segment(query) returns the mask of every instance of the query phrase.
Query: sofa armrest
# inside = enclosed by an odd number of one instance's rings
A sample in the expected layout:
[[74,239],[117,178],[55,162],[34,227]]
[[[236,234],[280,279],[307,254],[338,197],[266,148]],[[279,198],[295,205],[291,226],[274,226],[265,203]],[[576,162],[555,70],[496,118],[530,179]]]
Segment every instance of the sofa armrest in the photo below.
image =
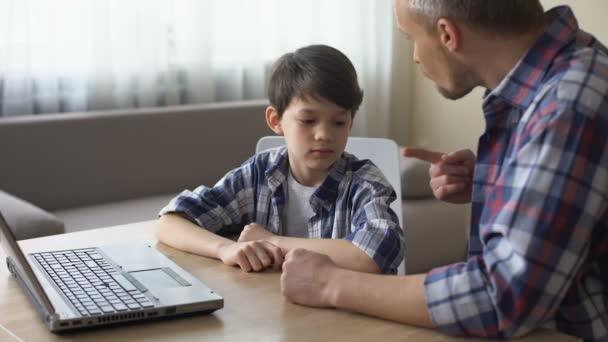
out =
[[429,185],[430,178],[429,173],[429,163],[413,158],[401,156],[400,163],[400,168],[402,192],[402,199],[419,198],[428,198],[433,197],[433,195]]
[[52,214],[30,203],[0,190],[0,209],[7,223],[13,232],[17,240],[27,239],[51,235],[65,233],[64,223]]
[[446,203],[435,198],[430,187],[429,163],[413,158],[401,157],[400,164],[402,191],[403,221],[405,227],[406,249],[406,270],[408,274],[427,272],[433,268],[455,262],[463,261],[466,257],[468,217],[469,206]]

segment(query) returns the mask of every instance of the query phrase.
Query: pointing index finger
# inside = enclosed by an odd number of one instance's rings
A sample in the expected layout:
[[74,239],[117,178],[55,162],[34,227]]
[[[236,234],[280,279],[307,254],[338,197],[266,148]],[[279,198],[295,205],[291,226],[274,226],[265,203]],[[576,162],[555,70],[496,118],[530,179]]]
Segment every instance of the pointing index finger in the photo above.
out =
[[431,163],[436,163],[442,161],[443,153],[420,148],[405,147],[403,150],[403,155],[406,157],[410,157],[422,160]]

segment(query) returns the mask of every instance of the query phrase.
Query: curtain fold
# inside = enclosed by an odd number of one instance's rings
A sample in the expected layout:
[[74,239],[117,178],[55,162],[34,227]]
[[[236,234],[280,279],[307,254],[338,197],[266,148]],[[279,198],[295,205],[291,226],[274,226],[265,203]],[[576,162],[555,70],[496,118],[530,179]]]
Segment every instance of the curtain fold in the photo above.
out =
[[392,0],[148,0],[0,0],[0,116],[159,106],[266,98],[265,85],[270,64],[282,54],[308,44],[328,44],[341,50],[354,62],[365,95],[363,104],[356,118],[353,135],[374,136],[388,136],[393,30]]

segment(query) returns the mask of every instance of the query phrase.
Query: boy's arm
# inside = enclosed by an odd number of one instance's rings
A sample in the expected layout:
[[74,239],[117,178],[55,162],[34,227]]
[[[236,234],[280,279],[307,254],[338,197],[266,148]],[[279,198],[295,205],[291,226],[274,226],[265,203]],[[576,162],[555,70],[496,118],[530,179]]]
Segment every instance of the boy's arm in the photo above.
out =
[[206,229],[199,226],[178,214],[165,214],[158,219],[156,235],[158,240],[163,243],[180,250],[191,253],[219,259],[219,250],[226,246],[235,242],[211,232]]
[[341,267],[356,271],[371,273],[381,273],[380,269],[373,259],[362,250],[351,242],[347,240],[337,239],[313,239],[275,236],[267,240],[278,246],[286,252],[295,249],[300,248],[326,255],[335,263]]
[[239,242],[252,241],[267,241],[281,248],[284,254],[293,249],[301,248],[323,254],[329,256],[331,260],[341,267],[362,272],[375,273],[380,273],[381,271],[378,266],[371,257],[358,247],[348,240],[336,239],[314,239],[287,237],[275,235],[268,231],[258,224],[250,224],[244,227],[243,231],[239,237]]
[[156,234],[159,241],[180,250],[191,253],[219,259],[224,263],[230,266],[238,266],[245,271],[259,271],[274,265],[277,269],[283,264],[283,254],[280,248],[268,242],[261,241],[243,242],[235,242],[215,234],[195,224],[178,214],[164,214],[158,221]]

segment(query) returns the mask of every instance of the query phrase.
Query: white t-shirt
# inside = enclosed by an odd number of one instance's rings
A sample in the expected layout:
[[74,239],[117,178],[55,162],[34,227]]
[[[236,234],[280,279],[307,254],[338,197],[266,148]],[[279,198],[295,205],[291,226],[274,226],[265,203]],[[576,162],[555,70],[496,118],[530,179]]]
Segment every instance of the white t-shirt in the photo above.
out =
[[291,170],[288,175],[288,181],[287,198],[283,213],[283,230],[284,236],[293,237],[302,237],[307,238],[309,237],[308,228],[308,221],[313,217],[314,212],[310,204],[310,199],[313,193],[316,191],[317,187],[310,187],[299,184],[292,175]]

